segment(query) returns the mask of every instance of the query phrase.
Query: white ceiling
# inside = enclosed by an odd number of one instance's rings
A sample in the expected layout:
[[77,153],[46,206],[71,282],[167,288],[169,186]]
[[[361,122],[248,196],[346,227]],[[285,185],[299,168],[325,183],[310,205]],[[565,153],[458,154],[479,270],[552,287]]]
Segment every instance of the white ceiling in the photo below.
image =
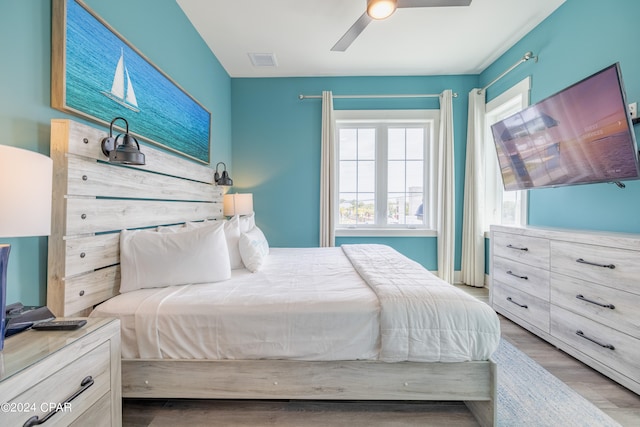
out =
[[[331,52],[331,48],[366,9],[366,0],[176,0],[184,12],[231,77],[352,76],[391,75],[435,75],[478,74],[562,4],[565,0],[473,0],[469,7],[425,8],[399,8],[388,20],[371,22],[368,26],[345,52]],[[277,61],[277,67],[254,67],[250,60],[248,53],[273,53]]]

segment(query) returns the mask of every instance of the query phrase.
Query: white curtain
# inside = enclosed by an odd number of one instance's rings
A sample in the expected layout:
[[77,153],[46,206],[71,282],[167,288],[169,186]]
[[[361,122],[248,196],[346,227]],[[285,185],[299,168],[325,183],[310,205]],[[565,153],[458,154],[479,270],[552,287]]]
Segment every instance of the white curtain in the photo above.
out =
[[483,145],[485,114],[485,91],[474,88],[469,94],[467,142],[466,155],[464,197],[462,243],[461,274],[461,281],[469,286],[484,287],[485,265],[485,244],[483,223],[484,215],[484,150]]
[[452,101],[453,95],[451,90],[445,90],[440,96],[440,122],[437,152],[437,192],[438,198],[437,227],[438,273],[440,278],[450,283],[454,282],[455,233],[455,193],[454,170],[454,146]]
[[322,122],[321,145],[320,210],[320,247],[331,247],[335,246],[335,238],[333,212],[334,209],[335,175],[333,160],[334,156],[334,137],[333,114],[333,97],[331,91],[323,91],[322,96]]

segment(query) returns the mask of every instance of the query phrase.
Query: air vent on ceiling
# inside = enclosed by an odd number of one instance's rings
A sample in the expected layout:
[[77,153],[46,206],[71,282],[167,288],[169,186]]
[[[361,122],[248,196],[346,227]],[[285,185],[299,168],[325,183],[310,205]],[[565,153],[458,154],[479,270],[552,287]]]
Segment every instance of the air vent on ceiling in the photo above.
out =
[[257,67],[273,67],[277,66],[276,56],[272,53],[248,53],[249,56],[253,65]]

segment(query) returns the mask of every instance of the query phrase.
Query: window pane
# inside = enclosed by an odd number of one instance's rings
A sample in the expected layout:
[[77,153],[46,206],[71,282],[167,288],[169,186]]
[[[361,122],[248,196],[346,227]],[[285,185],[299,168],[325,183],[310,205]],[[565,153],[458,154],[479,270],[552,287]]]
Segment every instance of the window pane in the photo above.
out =
[[405,193],[389,193],[387,203],[387,224],[405,224],[406,208]]
[[405,128],[392,128],[388,130],[388,160],[405,160]]
[[407,151],[406,155],[407,159],[418,160],[423,160],[424,154],[424,128],[408,128],[407,131],[407,137],[406,146]]
[[405,190],[406,179],[405,172],[405,161],[388,161],[388,192],[404,192]]
[[340,129],[339,136],[339,158],[342,160],[357,160],[357,129]]
[[375,160],[375,129],[358,129],[358,160]]
[[406,162],[406,184],[407,186],[406,191],[415,192],[422,191],[424,181],[423,168],[423,161],[418,161],[413,160]]
[[375,161],[358,161],[358,183],[357,192],[368,192],[372,193],[375,192]]
[[339,198],[339,224],[343,225],[356,224],[356,217],[357,197],[357,193],[342,193],[341,191]]
[[375,224],[375,195],[372,193],[358,193],[357,216],[357,224]]
[[342,192],[357,192],[357,161],[340,161],[339,180],[339,190],[342,194]]
[[421,225],[426,223],[427,217],[427,210],[424,204],[423,193],[407,193],[407,204],[408,208],[406,220],[406,224],[410,224]]

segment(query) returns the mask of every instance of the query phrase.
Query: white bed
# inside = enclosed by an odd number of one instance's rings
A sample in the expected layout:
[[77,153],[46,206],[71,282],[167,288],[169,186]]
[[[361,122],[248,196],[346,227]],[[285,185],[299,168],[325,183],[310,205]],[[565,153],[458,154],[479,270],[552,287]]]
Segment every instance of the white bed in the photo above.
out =
[[258,273],[235,269],[230,279],[207,284],[172,286],[137,290],[120,295],[120,230],[222,218],[220,189],[210,185],[213,170],[143,145],[148,165],[141,167],[121,167],[105,164],[99,141],[107,133],[69,120],[52,120],[51,155],[54,161],[53,225],[49,245],[48,307],[58,316],[86,315],[122,318],[123,358],[123,397],[426,400],[464,400],[482,425],[495,425],[496,366],[489,358],[499,341],[499,324],[495,313],[486,305],[434,277],[422,267],[386,247],[375,245],[350,245],[344,248],[272,249]]

